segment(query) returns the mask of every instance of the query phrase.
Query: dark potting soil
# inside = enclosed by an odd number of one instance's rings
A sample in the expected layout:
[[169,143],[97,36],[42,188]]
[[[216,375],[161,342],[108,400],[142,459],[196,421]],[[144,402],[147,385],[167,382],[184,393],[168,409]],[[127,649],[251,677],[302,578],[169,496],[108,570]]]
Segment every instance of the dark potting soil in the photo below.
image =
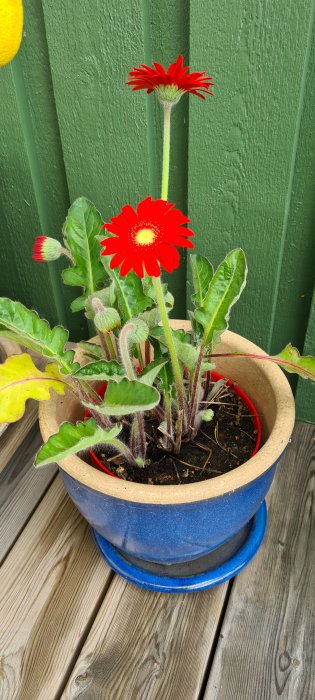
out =
[[[228,472],[239,466],[250,458],[256,443],[257,433],[249,410],[239,397],[231,389],[227,389],[224,398],[218,403],[212,403],[211,407],[214,412],[214,417],[210,423],[203,422],[199,431],[192,441],[183,443],[179,454],[175,455],[165,451],[159,444],[161,434],[152,422],[146,421],[146,427],[149,437],[146,466],[142,468],[128,465],[121,456],[109,455],[102,446],[97,446],[94,451],[99,460],[103,462],[108,469],[122,479],[135,482],[156,485],[174,485],[191,483],[209,479]],[[90,456],[83,456],[92,464]]]

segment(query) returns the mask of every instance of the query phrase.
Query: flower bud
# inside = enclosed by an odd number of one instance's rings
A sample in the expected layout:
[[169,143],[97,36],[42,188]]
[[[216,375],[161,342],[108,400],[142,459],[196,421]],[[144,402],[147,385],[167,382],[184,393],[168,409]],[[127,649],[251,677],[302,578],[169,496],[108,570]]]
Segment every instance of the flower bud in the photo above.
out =
[[48,262],[53,261],[57,259],[61,256],[63,248],[61,244],[58,240],[48,237],[44,236],[40,236],[35,239],[32,256],[34,260],[39,261],[43,261]]
[[108,333],[116,328],[120,328],[121,322],[120,317],[116,309],[112,308],[106,308],[104,306],[102,311],[97,311],[94,317],[94,323],[98,331],[104,333]]
[[129,345],[138,344],[143,342],[147,340],[149,333],[149,329],[147,325],[143,320],[136,318],[131,318],[124,327],[128,329],[128,341]]

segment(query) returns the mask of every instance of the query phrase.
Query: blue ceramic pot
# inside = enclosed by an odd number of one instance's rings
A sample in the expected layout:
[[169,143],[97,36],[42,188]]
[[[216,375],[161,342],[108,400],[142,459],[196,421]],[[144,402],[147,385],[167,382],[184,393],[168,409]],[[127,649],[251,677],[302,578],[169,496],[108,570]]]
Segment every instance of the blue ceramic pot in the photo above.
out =
[[[97,544],[105,559],[120,573],[136,583],[156,590],[173,591],[206,588],[232,576],[245,565],[258,549],[264,534],[265,524],[265,510],[262,504],[273,479],[275,468],[290,438],[294,420],[294,403],[290,387],[282,371],[273,363],[239,358],[221,358],[216,367],[217,371],[237,383],[252,400],[260,416],[263,433],[262,446],[258,453],[244,464],[224,475],[193,484],[173,486],[157,486],[137,484],[114,478],[87,465],[77,456],[70,456],[61,463],[61,473],[66,489],[76,506],[92,527]],[[74,419],[82,415],[72,395],[62,398],[56,395],[50,402],[42,402],[40,409],[40,421],[43,439],[57,431],[60,422]],[[261,349],[237,335],[228,331],[223,334],[219,352],[242,352],[262,354]]]

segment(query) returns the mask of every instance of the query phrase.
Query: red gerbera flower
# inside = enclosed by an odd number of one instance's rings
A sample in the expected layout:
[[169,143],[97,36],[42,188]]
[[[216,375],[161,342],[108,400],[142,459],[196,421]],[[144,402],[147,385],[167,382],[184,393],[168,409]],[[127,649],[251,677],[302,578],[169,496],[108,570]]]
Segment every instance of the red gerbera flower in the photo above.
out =
[[179,55],[175,63],[172,63],[166,71],[160,63],[154,62],[154,69],[142,63],[140,68],[135,68],[127,74],[130,76],[126,84],[131,85],[133,90],[146,89],[148,93],[156,91],[159,98],[162,102],[167,101],[176,103],[185,92],[192,93],[205,100],[204,93],[212,95],[209,89],[213,84],[211,76],[205,76],[205,71],[189,73],[189,66],[184,67],[183,62],[183,56]]
[[144,276],[144,267],[148,275],[156,277],[160,276],[160,266],[171,272],[179,266],[180,259],[178,251],[174,246],[189,248],[194,248],[193,243],[187,238],[194,235],[190,229],[182,227],[190,220],[171,204],[163,200],[153,200],[149,197],[138,204],[136,211],[129,205],[123,207],[121,212],[117,217],[112,217],[109,223],[105,223],[103,227],[115,236],[103,240],[101,244],[105,248],[100,255],[113,255],[110,264],[111,268],[120,267],[120,275],[125,276],[131,269],[140,277]]

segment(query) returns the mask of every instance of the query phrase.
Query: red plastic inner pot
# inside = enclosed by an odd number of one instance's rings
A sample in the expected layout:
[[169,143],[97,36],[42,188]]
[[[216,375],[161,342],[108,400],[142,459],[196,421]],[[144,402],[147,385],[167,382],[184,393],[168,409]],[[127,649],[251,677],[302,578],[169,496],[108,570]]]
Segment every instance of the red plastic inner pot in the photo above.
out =
[[[238,386],[234,384],[232,380],[227,380],[226,384],[232,391],[238,395],[249,410],[252,418],[254,426],[257,432],[256,442],[251,457],[253,457],[257,452],[260,446],[261,438],[261,426],[258,414],[252,402],[249,398]],[[93,450],[89,448],[89,453],[94,467],[110,475],[115,478],[119,478],[117,475],[112,473],[98,458]],[[96,389],[98,395],[103,398],[107,387],[107,383],[104,383]],[[221,379],[225,379],[225,377],[215,372],[211,372],[211,380],[217,381]],[[84,419],[90,418],[90,414],[88,410],[85,410],[84,415]]]

